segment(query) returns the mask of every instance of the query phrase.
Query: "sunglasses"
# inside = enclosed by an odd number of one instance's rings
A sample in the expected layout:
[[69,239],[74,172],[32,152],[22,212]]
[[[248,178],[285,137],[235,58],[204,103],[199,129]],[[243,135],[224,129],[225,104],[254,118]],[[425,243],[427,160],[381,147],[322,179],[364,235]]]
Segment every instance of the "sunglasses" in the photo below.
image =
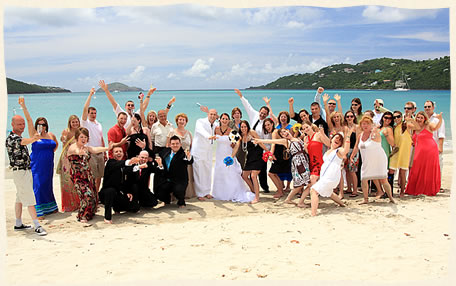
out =
[[336,105],[336,103],[330,102],[327,104],[332,105]]
[[346,118],[354,118],[354,116],[352,115],[347,115]]
[[[385,119],[391,120],[393,118],[391,117],[387,116],[389,117],[382,117]],[[399,117],[400,117],[400,116],[399,115]]]
[[359,106],[359,104],[352,104],[352,106]]
[[127,106],[132,107],[134,107],[134,104],[127,104]]
[[398,116],[393,116],[394,119],[398,119],[401,118],[401,115],[396,115]]
[[405,110],[412,110],[414,108],[412,107],[404,107]]
[[431,108],[433,106],[424,106],[424,108]]

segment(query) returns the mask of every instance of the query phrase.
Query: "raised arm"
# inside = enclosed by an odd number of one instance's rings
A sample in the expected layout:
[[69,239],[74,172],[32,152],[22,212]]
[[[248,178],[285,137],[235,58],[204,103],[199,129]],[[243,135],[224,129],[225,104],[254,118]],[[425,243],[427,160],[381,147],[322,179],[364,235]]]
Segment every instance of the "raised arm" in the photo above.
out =
[[440,121],[436,124],[434,123],[430,123],[428,124],[430,131],[433,131],[431,132],[438,130],[441,126],[443,121],[442,118],[442,111],[441,113],[436,115],[436,118]]
[[151,96],[156,90],[156,88],[150,88],[148,92],[148,93],[143,101],[143,102],[140,107],[141,108],[143,108],[143,110],[146,110],[150,101]]
[[95,154],[105,152],[110,150],[114,147],[114,143],[112,142],[110,142],[108,147],[91,147],[89,146],[87,147],[89,152],[93,154]]
[[112,95],[109,91],[108,86],[104,81],[105,80],[100,80],[99,82],[99,86],[103,89],[107,96],[114,110],[115,110],[118,104]]
[[325,135],[324,129],[325,128],[321,127],[319,129],[319,139],[321,143],[322,143],[328,147],[330,147],[330,140],[326,134]]
[[355,132],[355,126],[351,126],[353,127],[349,129],[348,130],[344,135],[344,139],[343,150],[342,148],[338,154],[339,158],[344,158],[349,151],[350,147],[350,138],[352,133]]
[[288,100],[289,105],[289,109],[290,117],[293,118],[295,117],[295,114],[293,106],[294,102],[294,98],[292,97],[291,96]]
[[343,113],[343,111],[341,103],[341,96],[339,94],[335,94],[334,96],[334,100],[335,99],[337,103],[338,110],[342,115]]
[[247,100],[248,99],[245,99],[239,89],[235,89],[235,91],[239,96],[244,107],[249,117],[249,123],[250,121],[253,125],[254,124],[253,119],[257,116],[259,112],[253,109],[253,108]]
[[22,97],[19,98],[19,103],[22,108],[23,111],[26,118],[28,131],[29,133],[29,137],[34,137],[37,132],[34,126],[33,120],[32,119],[28,111],[25,103],[25,99]]
[[177,99],[173,96],[168,103],[166,108],[165,110],[167,114],[171,108],[173,104],[176,100]]
[[319,103],[320,107],[320,114],[324,121],[325,120],[326,122],[326,113],[322,107],[321,109],[321,102],[320,97],[321,99],[321,95],[324,91],[324,88],[322,87],[318,87],[317,91],[315,95],[314,100],[315,102]]
[[263,97],[263,99],[265,102],[267,107],[269,108],[270,112],[271,113],[269,113],[275,125],[278,125],[278,121],[277,117],[273,114],[272,108],[270,104],[271,98]]
[[329,99],[330,98],[328,94],[325,93],[323,96],[324,109],[326,114],[328,114],[328,121],[327,119],[328,128],[331,132],[332,131],[334,127],[330,119],[329,120],[330,115],[328,103],[327,103]]
[[95,89],[93,88],[92,88],[89,93],[89,96],[88,96],[84,105],[82,114],[81,119],[84,121],[86,121],[88,117],[88,109],[90,105],[91,99],[94,93],[95,93]]

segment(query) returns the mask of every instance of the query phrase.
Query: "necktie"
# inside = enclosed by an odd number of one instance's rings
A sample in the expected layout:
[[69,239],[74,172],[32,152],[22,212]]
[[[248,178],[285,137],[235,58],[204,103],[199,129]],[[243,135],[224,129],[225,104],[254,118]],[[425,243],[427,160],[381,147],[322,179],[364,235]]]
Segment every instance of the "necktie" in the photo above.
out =
[[171,161],[174,155],[174,154],[172,151],[169,156],[167,158],[167,168],[169,171],[170,163]]
[[254,125],[253,128],[253,130],[255,130],[260,121],[260,119],[258,119]]

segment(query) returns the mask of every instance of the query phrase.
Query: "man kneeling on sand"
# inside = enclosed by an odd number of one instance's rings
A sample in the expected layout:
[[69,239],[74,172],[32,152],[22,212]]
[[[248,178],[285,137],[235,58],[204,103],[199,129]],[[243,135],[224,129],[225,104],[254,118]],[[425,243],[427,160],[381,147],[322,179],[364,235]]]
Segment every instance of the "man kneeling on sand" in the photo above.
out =
[[104,174],[103,186],[99,193],[100,200],[105,206],[105,210],[104,221],[107,223],[112,224],[112,208],[117,213],[121,212],[121,211],[136,212],[140,209],[137,199],[134,199],[135,196],[134,189],[128,187],[126,183],[126,176],[134,171],[134,167],[132,165],[139,162],[139,158],[133,158],[129,160],[122,160],[124,154],[121,146],[113,147],[113,159],[108,160],[105,167]]

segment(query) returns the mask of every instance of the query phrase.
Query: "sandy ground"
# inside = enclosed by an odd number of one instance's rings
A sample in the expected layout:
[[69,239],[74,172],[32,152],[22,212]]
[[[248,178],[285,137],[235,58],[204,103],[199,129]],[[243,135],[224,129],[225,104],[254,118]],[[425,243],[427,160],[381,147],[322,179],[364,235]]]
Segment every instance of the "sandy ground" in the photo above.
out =
[[[255,205],[243,204],[210,200],[203,202],[188,199],[186,209],[178,209],[175,205],[165,206],[159,204],[155,209],[143,209],[137,214],[122,214],[113,216],[114,225],[108,225],[103,222],[103,206],[98,211],[90,227],[76,222],[75,213],[59,213],[47,216],[42,223],[49,234],[40,238],[31,231],[13,232],[15,188],[10,175],[6,170],[5,193],[7,251],[5,255],[5,281],[10,285],[84,284],[90,281],[123,283],[132,280],[172,279],[263,280],[273,279],[336,280],[389,282],[393,283],[419,280],[430,282],[438,278],[438,284],[447,282],[448,275],[455,266],[449,267],[449,254],[454,236],[450,232],[450,189],[453,171],[452,154],[445,154],[442,184],[445,191],[434,197],[419,196],[397,199],[397,204],[391,204],[386,200],[379,200],[368,205],[359,205],[363,197],[345,198],[346,208],[339,207],[329,199],[321,200],[318,217],[310,217],[310,199],[306,200],[307,208],[301,209],[272,199],[273,194],[260,194],[261,202]],[[60,204],[59,177],[55,175],[54,182],[56,199]],[[23,221],[31,224],[29,215],[24,208]]]

